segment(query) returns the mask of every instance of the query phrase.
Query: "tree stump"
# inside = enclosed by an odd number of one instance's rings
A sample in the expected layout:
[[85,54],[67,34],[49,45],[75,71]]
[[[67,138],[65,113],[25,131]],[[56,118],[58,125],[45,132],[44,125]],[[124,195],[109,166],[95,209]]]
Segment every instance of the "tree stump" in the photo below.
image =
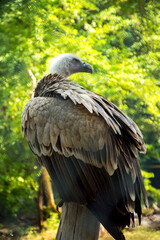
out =
[[95,217],[85,206],[77,204],[78,203],[64,203],[63,205],[61,218],[56,238],[56,240],[98,240],[99,233],[99,229],[100,225],[98,221]]

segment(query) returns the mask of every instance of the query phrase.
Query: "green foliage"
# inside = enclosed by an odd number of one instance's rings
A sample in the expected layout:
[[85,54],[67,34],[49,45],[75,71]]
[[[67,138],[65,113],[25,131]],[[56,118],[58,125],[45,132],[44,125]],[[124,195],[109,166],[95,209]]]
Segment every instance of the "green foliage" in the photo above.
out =
[[59,221],[60,221],[58,215],[57,214],[52,212],[52,213],[49,219],[47,219],[47,228],[50,229],[58,229]]
[[144,179],[145,187],[149,198],[150,197],[152,199],[152,203],[154,200],[154,203],[158,205],[158,204],[160,201],[160,190],[159,190],[155,188],[151,185],[151,181],[150,178],[154,178],[154,174],[152,173],[147,172],[143,171],[142,170],[142,175]]
[[136,121],[143,133],[148,152],[146,156],[141,156],[141,161],[143,165],[160,161],[160,102],[159,85],[160,70],[159,65],[160,53],[159,49],[160,33],[160,14],[159,16],[160,5],[159,1],[132,1],[127,0],[97,1],[93,0],[85,1],[79,0],[75,1],[71,0],[42,0],[38,1],[30,0],[26,1],[22,0],[16,0],[12,1],[1,1],[0,10],[0,60],[1,64],[0,75],[0,147],[0,204],[3,215],[10,213],[16,215],[22,208],[28,210],[28,205],[34,206],[33,199],[37,190],[37,167],[34,163],[35,160],[27,145],[26,141],[22,139],[20,131],[21,119],[21,115],[23,108],[27,101],[31,96],[31,80],[26,71],[31,68],[37,79],[41,78],[44,72],[48,72],[51,58],[61,53],[68,52],[74,53],[92,65],[94,69],[94,73],[92,76],[88,74],[81,74],[73,75],[71,78],[89,89],[103,95],[116,104],[126,113]]

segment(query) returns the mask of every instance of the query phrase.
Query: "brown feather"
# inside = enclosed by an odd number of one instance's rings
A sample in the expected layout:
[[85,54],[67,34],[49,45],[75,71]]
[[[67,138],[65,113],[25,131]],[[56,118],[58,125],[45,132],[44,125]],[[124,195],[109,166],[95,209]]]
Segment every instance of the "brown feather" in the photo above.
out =
[[120,228],[130,224],[130,218],[134,218],[133,214],[134,210],[138,215],[140,222],[141,214],[141,205],[140,192],[142,191],[145,203],[148,204],[145,190],[138,159],[137,149],[142,152],[145,152],[145,147],[141,132],[135,123],[117,107],[102,96],[91,92],[57,74],[50,74],[39,81],[35,90],[35,94],[33,99],[29,100],[24,109],[22,116],[22,134],[26,136],[31,149],[41,162],[45,165],[57,187],[60,195],[66,201],[75,201],[83,204],[87,204],[88,207],[104,225],[114,237],[117,233],[121,235],[120,239],[125,239],[121,233]]

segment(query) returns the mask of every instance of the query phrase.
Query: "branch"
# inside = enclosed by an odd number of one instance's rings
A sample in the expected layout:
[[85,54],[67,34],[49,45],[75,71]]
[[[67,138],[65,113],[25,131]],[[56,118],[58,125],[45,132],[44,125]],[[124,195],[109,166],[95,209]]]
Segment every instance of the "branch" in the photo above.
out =
[[36,84],[36,79],[34,75],[30,69],[28,69],[28,73],[32,81],[31,92],[31,97],[33,97],[34,91]]

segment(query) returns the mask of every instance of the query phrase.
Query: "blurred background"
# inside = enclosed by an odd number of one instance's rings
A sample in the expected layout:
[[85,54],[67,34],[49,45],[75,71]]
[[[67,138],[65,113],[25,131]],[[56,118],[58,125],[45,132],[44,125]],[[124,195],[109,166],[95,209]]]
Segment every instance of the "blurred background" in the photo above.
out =
[[[33,76],[29,75],[29,69],[38,80],[48,73],[52,58],[62,53],[70,52],[75,54],[93,66],[94,71],[93,75],[80,73],[70,76],[72,80],[77,82],[88,89],[104,96],[115,104],[135,121],[143,133],[147,149],[147,155],[139,155],[144,179],[149,198],[150,207],[149,214],[159,210],[160,204],[160,4],[159,0],[84,0],[38,0],[0,0],[0,7],[0,239],[47,239],[54,239],[59,220],[59,216],[54,207],[48,207],[46,199],[46,192],[40,180],[42,176],[42,170],[37,164],[35,158],[31,152],[26,141],[21,135],[21,116],[24,105],[32,96],[34,85]],[[50,189],[50,197],[55,205],[59,199],[55,188]],[[157,230],[153,239],[160,239],[160,234]],[[150,234],[155,234],[150,230],[145,230]],[[149,239],[140,237],[132,239]],[[126,235],[131,240],[133,236]],[[160,222],[156,229],[160,229]],[[39,228],[42,232],[38,235]],[[48,236],[45,231],[49,231]]]

